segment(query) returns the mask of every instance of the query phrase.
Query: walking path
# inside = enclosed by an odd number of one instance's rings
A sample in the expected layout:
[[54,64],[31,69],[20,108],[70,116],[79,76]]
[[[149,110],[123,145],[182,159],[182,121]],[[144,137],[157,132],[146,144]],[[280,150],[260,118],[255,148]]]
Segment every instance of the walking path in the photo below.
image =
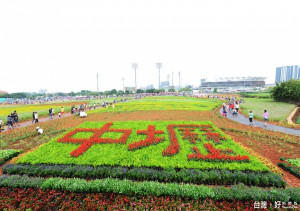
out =
[[[45,116],[47,117],[41,117],[38,119],[39,121],[39,123],[36,123],[32,123],[32,120],[27,120],[23,122],[19,122],[16,126],[16,124],[14,124],[14,129],[8,129],[8,127],[6,127],[1,131],[3,132],[16,129],[29,126],[32,125],[40,126],[39,125],[39,124],[40,123],[48,121],[50,121],[51,120],[49,116]],[[55,115],[52,119],[52,120],[68,117],[74,115],[78,115],[78,113],[74,114],[71,114],[71,112],[67,113],[65,113],[60,116],[62,117],[58,117],[58,114]],[[90,111],[87,108],[86,112]],[[101,109],[102,107],[98,108],[95,109]],[[92,110],[94,110],[93,108]]]
[[[277,131],[293,135],[300,136],[300,130],[296,129],[279,126],[268,123],[267,126],[264,126],[264,122],[257,121],[253,121],[253,126],[256,127],[262,128],[268,130]],[[239,114],[235,116],[232,115],[232,112],[228,112],[227,114],[227,118],[238,122],[242,124],[249,125],[249,119],[243,115]],[[221,115],[223,112],[223,108],[221,108],[220,111]],[[228,111],[228,106],[226,106],[226,111]]]

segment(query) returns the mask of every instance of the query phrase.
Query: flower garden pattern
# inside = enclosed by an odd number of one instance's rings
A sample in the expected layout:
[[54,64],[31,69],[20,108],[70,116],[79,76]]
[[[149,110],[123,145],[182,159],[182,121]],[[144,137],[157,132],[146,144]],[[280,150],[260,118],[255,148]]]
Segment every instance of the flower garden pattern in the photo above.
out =
[[87,122],[42,146],[38,149],[21,158],[17,163],[40,164],[63,164],[99,166],[100,165],[121,166],[174,168],[215,169],[242,170],[246,170],[266,172],[271,171],[261,161],[252,156],[238,145],[230,138],[209,122],[173,121],[129,121],[127,122]]

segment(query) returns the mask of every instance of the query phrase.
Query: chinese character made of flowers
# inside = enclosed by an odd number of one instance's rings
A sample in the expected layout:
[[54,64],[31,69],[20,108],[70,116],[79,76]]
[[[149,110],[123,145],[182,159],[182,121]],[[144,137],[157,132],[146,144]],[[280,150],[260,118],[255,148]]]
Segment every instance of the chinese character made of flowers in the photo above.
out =
[[[162,153],[163,156],[173,156],[179,153],[181,149],[176,132],[176,128],[179,131],[183,141],[188,141],[192,144],[195,145],[197,141],[205,141],[204,147],[208,153],[205,155],[201,154],[199,149],[195,146],[191,148],[192,154],[187,155],[187,160],[203,160],[208,161],[231,162],[249,162],[249,156],[234,155],[236,154],[230,149],[217,149],[211,144],[206,142],[209,141],[213,141],[215,145],[222,144],[222,141],[226,141],[226,138],[215,132],[211,125],[185,124],[168,124],[167,128],[170,144]],[[71,156],[78,157],[88,150],[93,144],[112,143],[125,144],[133,129],[113,129],[109,128],[114,124],[111,122],[105,124],[99,129],[87,129],[79,128],[72,131],[62,138],[58,139],[58,142],[68,143],[81,144],[77,149],[71,152]],[[130,143],[127,147],[129,151],[138,150],[153,145],[158,144],[165,140],[165,136],[158,136],[164,134],[164,131],[156,129],[154,125],[148,125],[147,130],[137,130],[137,135],[146,135],[145,139]],[[102,138],[103,133],[115,132],[122,133],[121,138]],[[72,138],[77,132],[91,132],[94,134],[89,138]],[[196,130],[202,131],[202,140]]]

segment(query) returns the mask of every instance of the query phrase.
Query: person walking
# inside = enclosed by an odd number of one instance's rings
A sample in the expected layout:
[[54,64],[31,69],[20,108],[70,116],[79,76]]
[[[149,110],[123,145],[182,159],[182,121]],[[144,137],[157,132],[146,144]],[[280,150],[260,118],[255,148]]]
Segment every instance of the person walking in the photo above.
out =
[[50,119],[52,119],[53,113],[52,107],[51,109],[50,107],[49,112]]
[[36,123],[40,122],[38,120],[39,116],[38,118],[38,112],[35,112],[34,116],[35,114],[35,123]]
[[250,125],[253,125],[253,119],[254,115],[252,111],[250,111],[249,116]]
[[[18,123],[18,117],[19,119],[18,114],[15,110],[14,113],[14,121],[17,125]],[[19,124],[18,126],[20,126]]]
[[235,108],[238,114],[239,109],[239,105],[238,101],[236,101],[235,106]]
[[65,114],[64,113],[64,107],[62,105],[61,110],[61,115]]
[[264,110],[263,119],[264,117],[264,126],[266,127],[267,126],[267,122],[269,118],[269,114],[268,114],[267,110]]
[[32,116],[33,120],[32,118],[32,123],[36,122],[35,121],[35,112],[33,112]]

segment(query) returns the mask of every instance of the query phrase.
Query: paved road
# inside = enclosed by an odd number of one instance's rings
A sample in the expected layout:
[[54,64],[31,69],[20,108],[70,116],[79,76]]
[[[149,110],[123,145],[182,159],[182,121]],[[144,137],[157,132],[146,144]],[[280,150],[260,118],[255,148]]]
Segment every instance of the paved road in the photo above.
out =
[[[300,136],[300,130],[296,129],[279,126],[271,124],[268,123],[267,126],[264,126],[264,122],[256,121],[254,119],[253,124],[253,126],[261,128],[268,130],[277,131],[289,134],[294,135]],[[249,119],[243,115],[239,114],[235,116],[232,115],[232,112],[228,112],[227,115],[227,118],[238,122],[242,124],[249,125]],[[223,113],[223,109],[221,107],[220,111],[221,115]],[[228,111],[228,105],[226,109]]]

